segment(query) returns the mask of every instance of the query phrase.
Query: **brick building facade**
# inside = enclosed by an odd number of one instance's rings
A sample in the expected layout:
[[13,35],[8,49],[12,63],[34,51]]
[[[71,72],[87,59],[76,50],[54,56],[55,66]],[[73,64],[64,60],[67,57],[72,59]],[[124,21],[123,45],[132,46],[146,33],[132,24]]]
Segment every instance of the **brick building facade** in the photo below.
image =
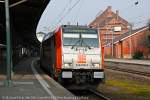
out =
[[[150,34],[149,28],[148,27],[144,27],[134,30],[132,30],[131,24],[127,21],[121,17],[119,16],[119,12],[117,9],[115,13],[113,12],[111,6],[108,6],[106,10],[100,15],[96,17],[94,21],[93,21],[88,25],[91,27],[98,28],[100,33],[101,38],[105,53],[104,55],[105,57],[122,58],[133,58],[134,54],[138,51],[142,52],[144,56],[144,58],[148,58],[150,55],[150,51],[148,47],[148,37]],[[113,42],[113,46],[112,44]]]
[[132,31],[132,33],[128,32],[125,33],[118,37],[114,39],[113,45],[113,47],[111,42],[106,45],[104,45],[105,51],[105,57],[112,57],[113,54],[113,58],[133,58],[133,56],[134,56],[136,52],[142,52],[144,56],[145,59],[148,59],[150,55],[150,51],[148,46],[149,46],[148,36],[150,36],[150,34],[149,27],[143,27]]
[[108,7],[102,14],[97,17],[95,17],[97,18],[88,25],[91,27],[98,28],[100,29],[100,33],[102,41],[103,44],[108,42],[112,41],[112,37],[114,38],[121,35],[122,34],[128,31],[129,30],[128,26],[130,25],[127,21],[119,16],[119,12],[117,9],[115,14],[114,11],[113,13],[111,6],[108,6]]

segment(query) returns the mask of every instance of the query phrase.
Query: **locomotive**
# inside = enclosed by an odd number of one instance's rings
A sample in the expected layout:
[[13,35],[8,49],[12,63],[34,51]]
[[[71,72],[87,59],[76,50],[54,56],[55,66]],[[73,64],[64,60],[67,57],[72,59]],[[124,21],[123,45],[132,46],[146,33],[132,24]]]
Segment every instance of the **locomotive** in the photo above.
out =
[[81,85],[87,88],[98,85],[99,83],[104,81],[105,77],[103,62],[104,62],[103,53],[104,52],[101,45],[100,37],[99,32],[97,29],[91,28],[87,26],[71,25],[63,25],[53,32],[50,33],[45,36],[41,44],[41,48],[40,63],[42,68],[46,69],[46,70],[50,75],[50,76],[56,80],[61,84],[67,86],[71,85],[75,85],[81,87]]

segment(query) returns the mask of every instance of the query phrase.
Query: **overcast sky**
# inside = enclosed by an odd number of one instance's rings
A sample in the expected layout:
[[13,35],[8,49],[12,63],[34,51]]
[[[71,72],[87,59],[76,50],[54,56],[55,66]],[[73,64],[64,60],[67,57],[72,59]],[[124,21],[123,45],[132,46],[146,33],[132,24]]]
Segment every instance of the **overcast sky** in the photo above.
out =
[[[119,10],[119,15],[131,23],[135,24],[134,25],[134,27],[139,27],[144,26],[150,17],[150,0],[55,0],[51,0],[42,15],[37,28],[37,32],[46,32],[54,30],[57,27],[63,24],[69,24],[67,23],[74,24],[79,23],[79,25],[87,25],[94,20],[96,16],[102,13],[107,7],[108,6],[112,6],[112,10],[115,12],[117,10]],[[136,6],[135,2],[136,2],[138,1],[138,3]]]

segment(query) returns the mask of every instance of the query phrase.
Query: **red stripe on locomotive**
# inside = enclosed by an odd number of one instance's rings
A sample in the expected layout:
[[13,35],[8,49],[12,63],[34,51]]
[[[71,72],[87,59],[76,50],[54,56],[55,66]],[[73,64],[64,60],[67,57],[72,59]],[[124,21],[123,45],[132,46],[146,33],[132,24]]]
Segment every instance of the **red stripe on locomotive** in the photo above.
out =
[[62,33],[61,28],[59,28],[55,35],[55,39],[56,49],[56,65],[57,71],[60,71],[62,67]]

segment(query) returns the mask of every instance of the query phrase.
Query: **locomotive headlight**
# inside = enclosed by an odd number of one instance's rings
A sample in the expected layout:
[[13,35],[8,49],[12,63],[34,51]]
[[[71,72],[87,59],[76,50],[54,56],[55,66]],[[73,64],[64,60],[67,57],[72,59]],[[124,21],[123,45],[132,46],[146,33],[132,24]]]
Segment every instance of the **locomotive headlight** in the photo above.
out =
[[94,67],[99,68],[100,66],[100,64],[94,64],[93,63]]
[[104,72],[94,72],[94,78],[104,78]]
[[63,71],[62,74],[62,78],[72,78],[72,72],[70,71]]
[[73,65],[70,63],[64,63],[63,66],[63,68],[69,68]]
[[69,64],[64,64],[64,66],[68,68],[69,66]]

